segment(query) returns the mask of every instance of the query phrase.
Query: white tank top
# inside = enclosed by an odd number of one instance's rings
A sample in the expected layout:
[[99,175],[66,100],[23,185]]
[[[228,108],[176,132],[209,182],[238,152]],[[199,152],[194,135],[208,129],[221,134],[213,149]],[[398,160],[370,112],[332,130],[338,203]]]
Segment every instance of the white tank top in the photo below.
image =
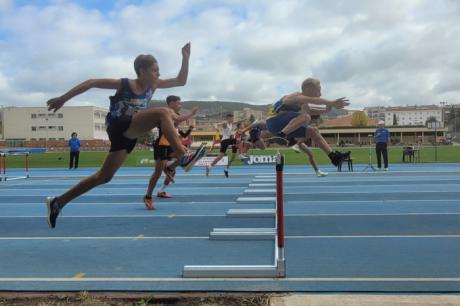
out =
[[223,140],[231,138],[232,135],[233,125],[232,123],[227,123],[227,128],[222,128],[222,139],[220,140]]

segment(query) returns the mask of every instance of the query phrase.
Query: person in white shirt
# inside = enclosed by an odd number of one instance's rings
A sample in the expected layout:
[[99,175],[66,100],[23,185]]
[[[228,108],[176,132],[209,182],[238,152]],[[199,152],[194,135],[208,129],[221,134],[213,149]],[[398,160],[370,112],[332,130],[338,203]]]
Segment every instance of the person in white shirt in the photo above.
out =
[[210,165],[206,166],[206,176],[208,176],[213,166],[214,166],[224,157],[229,146],[231,146],[232,150],[232,156],[227,166],[224,170],[225,177],[228,177],[228,169],[231,163],[234,159],[237,153],[238,149],[237,144],[237,140],[234,136],[235,132],[234,125],[234,119],[233,114],[227,114],[224,121],[216,125],[216,129],[219,130],[222,135],[220,145],[220,149],[219,153]]

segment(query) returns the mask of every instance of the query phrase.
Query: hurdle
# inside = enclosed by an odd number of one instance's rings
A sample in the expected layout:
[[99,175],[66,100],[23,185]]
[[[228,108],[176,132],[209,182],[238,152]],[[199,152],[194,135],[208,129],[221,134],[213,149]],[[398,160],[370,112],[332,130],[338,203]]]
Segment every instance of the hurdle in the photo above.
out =
[[215,235],[219,235],[219,231],[224,234],[233,233],[241,233],[243,237],[247,234],[253,234],[254,232],[259,235],[262,240],[274,234],[275,245],[274,250],[274,261],[273,265],[186,265],[183,269],[183,277],[186,278],[282,278],[286,277],[286,262],[284,248],[285,239],[284,238],[284,210],[283,179],[284,157],[278,152],[276,159],[276,188],[275,229],[268,228],[256,230],[256,229],[229,229],[228,230],[220,229]]
[[[7,149],[5,150],[0,150],[0,170],[1,174],[0,181],[15,180],[21,179],[25,179],[30,177],[29,168],[29,155],[32,153],[42,153],[46,151],[45,149]],[[22,176],[7,176],[7,156],[10,155],[21,156],[25,156],[25,162],[24,166],[25,170],[25,174]]]

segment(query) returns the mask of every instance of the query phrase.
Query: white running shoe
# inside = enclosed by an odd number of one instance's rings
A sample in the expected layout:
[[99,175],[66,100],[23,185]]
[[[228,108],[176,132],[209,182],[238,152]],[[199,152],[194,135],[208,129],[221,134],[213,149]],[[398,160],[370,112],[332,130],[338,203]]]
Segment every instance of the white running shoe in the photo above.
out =
[[384,168],[384,171],[389,171],[389,169],[388,168]]
[[328,173],[324,172],[323,172],[320,170],[319,169],[316,173],[316,176],[319,177],[324,177],[328,175]]
[[195,163],[201,158],[206,155],[206,148],[203,143],[202,143],[199,148],[195,151],[186,153],[181,159],[180,161],[180,165],[185,171],[186,172],[190,171]]
[[301,150],[298,144],[294,144],[296,145],[291,146],[291,149],[295,151],[297,153],[301,153]]
[[240,159],[245,160],[245,159],[249,159],[249,157],[248,156],[244,154],[241,154],[239,155]]

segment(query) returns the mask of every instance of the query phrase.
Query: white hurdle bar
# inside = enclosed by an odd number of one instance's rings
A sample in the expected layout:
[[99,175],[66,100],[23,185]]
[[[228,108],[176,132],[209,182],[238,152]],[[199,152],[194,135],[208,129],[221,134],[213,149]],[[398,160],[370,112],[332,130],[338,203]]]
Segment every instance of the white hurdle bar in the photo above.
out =
[[284,214],[283,179],[284,157],[278,152],[276,160],[276,205],[275,226],[274,230],[276,234],[275,237],[275,244],[274,261],[273,265],[186,265],[183,269],[183,277],[188,278],[281,278],[286,277],[286,264],[284,248]]

